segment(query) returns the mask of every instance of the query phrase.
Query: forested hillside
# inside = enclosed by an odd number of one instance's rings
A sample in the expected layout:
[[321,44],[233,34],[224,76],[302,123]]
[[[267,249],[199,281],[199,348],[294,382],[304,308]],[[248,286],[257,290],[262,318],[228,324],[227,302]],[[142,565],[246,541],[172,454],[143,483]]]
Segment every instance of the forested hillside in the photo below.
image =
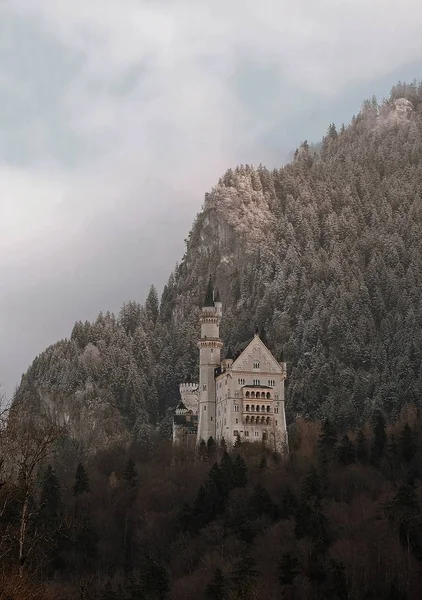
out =
[[132,436],[141,441],[159,421],[163,436],[169,431],[166,410],[177,403],[178,383],[197,377],[197,314],[209,274],[214,277],[223,302],[222,333],[226,346],[236,347],[252,336],[255,325],[265,328],[270,348],[288,363],[287,413],[291,417],[331,418],[339,428],[359,426],[379,408],[389,417],[395,417],[406,402],[419,402],[422,395],[421,366],[422,360],[422,86],[398,84],[380,107],[375,99],[366,102],[348,127],[330,126],[317,151],[304,142],[296,152],[293,162],[275,171],[243,165],[228,171],[206,197],[186,242],[186,253],[171,275],[159,301],[153,287],[144,306],[129,301],[118,316],[101,314],[95,323],[76,323],[69,340],[62,341],[46,350],[31,364],[16,397],[57,413],[88,446],[93,428],[83,429],[94,416],[100,439]]
[[10,467],[21,473],[18,479],[9,478],[3,464],[0,492],[0,600],[276,600],[415,600],[421,598],[422,524],[422,420],[415,408],[410,406],[392,426],[387,427],[381,414],[358,433],[339,434],[330,422],[318,423],[298,419],[290,433],[290,454],[282,459],[260,444],[242,442],[229,452],[213,443],[189,450],[151,436],[149,442],[113,447],[85,456],[67,445],[59,432],[28,419],[26,429],[20,420],[8,435],[0,435],[2,457],[12,442],[16,451],[9,455]]

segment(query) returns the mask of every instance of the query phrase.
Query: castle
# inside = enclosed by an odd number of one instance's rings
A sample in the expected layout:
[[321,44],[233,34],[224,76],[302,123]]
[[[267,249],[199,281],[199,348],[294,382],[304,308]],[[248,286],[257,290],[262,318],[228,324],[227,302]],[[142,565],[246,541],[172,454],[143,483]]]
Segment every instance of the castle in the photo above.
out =
[[284,403],[284,382],[286,378],[286,364],[277,361],[257,334],[235,358],[229,350],[221,361],[221,352],[223,345],[219,332],[222,315],[222,304],[218,296],[214,294],[210,279],[200,318],[201,334],[198,344],[200,358],[199,367],[199,384],[185,383],[180,385],[181,400],[176,409],[173,419],[173,441],[176,443],[208,441],[210,437],[217,441],[224,439],[229,447],[239,438],[242,441],[257,441],[266,443],[275,450],[281,451],[287,447],[287,434]]

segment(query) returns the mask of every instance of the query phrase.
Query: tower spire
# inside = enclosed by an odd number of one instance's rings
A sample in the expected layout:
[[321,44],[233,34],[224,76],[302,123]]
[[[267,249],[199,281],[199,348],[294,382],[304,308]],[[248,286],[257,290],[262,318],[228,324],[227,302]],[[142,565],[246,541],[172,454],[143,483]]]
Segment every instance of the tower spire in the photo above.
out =
[[214,296],[212,280],[211,275],[210,276],[208,282],[206,293],[203,306],[206,307],[213,307],[214,305]]

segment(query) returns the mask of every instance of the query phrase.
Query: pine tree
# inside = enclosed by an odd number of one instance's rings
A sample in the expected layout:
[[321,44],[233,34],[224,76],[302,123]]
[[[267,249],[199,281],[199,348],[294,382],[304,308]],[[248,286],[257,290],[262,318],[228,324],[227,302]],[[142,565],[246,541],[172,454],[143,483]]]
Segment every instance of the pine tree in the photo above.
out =
[[350,465],[355,462],[355,449],[353,443],[346,434],[342,439],[342,440],[337,450],[337,456],[340,463],[344,466]]
[[233,487],[245,487],[247,483],[247,468],[246,464],[244,460],[240,454],[235,454],[232,466],[232,483]]
[[134,462],[131,456],[126,463],[122,475],[123,478],[126,482],[129,488],[134,489],[137,484],[137,479],[138,473]]
[[356,457],[359,462],[363,464],[366,464],[368,460],[368,452],[366,438],[364,433],[362,429],[358,433],[356,445]]
[[232,580],[239,599],[246,600],[259,575],[255,560],[249,552],[246,552],[235,564],[234,570],[232,574]]
[[148,556],[143,559],[141,570],[140,579],[141,588],[145,598],[153,600],[164,600],[170,588],[170,579],[167,570],[159,563]]
[[73,488],[74,496],[79,496],[86,493],[89,493],[90,491],[89,479],[86,471],[82,463],[79,463],[76,470],[75,479],[75,483]]
[[159,304],[158,295],[154,285],[151,285],[145,304],[145,310],[148,317],[154,325],[156,323],[158,318],[159,312]]
[[113,587],[110,581],[108,581],[105,586],[101,596],[101,600],[120,600],[119,596],[118,596]]
[[280,518],[284,519],[288,519],[296,514],[297,509],[298,505],[298,501],[296,497],[289,486],[282,491],[281,500],[279,510],[279,514]]
[[324,589],[325,597],[334,600],[348,600],[349,596],[348,585],[344,564],[340,561],[330,559],[328,567],[327,580]]
[[248,510],[250,519],[255,519],[264,515],[272,520],[276,518],[278,514],[278,510],[269,493],[261,484],[257,484],[249,501],[248,506]]
[[336,431],[334,426],[329,419],[326,419],[323,424],[321,434],[318,441],[318,445],[320,450],[326,454],[330,455],[334,450],[337,440],[337,436]]
[[226,600],[228,597],[228,583],[221,569],[217,568],[214,573],[213,577],[211,581],[207,586],[205,593],[205,597],[211,600]]
[[373,443],[371,449],[371,460],[372,464],[377,465],[383,456],[387,438],[386,433],[386,424],[384,416],[379,410],[375,416],[374,429],[374,436]]
[[50,533],[56,532],[59,528],[60,522],[61,500],[61,491],[58,479],[52,465],[49,465],[43,475],[41,485],[39,520],[44,530]]
[[203,461],[207,461],[208,459],[207,445],[203,439],[202,438],[198,446],[198,451],[197,449],[199,459]]
[[399,440],[400,453],[403,461],[407,463],[410,463],[416,454],[417,450],[417,447],[414,433],[413,432],[407,423],[404,427]]
[[44,554],[48,561],[48,568],[51,574],[64,566],[63,555],[64,537],[63,539],[64,528],[61,522],[62,503],[61,496],[61,490],[59,482],[53,467],[50,464],[42,475],[41,484],[41,488],[38,518],[38,528],[43,534],[45,545]]
[[215,459],[216,453],[216,444],[214,438],[210,436],[207,441],[207,455],[209,460],[211,461]]
[[292,585],[295,579],[300,572],[300,564],[298,559],[290,553],[284,553],[281,558],[279,565],[279,582],[283,585]]

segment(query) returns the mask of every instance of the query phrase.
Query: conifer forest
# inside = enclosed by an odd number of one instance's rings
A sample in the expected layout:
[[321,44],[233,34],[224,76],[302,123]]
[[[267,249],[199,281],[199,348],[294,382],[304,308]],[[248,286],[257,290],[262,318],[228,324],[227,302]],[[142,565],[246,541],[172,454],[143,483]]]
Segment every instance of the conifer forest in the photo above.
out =
[[[100,313],[94,322],[77,321],[67,339],[60,340],[36,357],[22,378],[10,405],[0,417],[0,600],[274,600],[412,600],[422,595],[422,83],[398,83],[385,101],[367,100],[348,126],[330,125],[319,144],[301,143],[290,163],[275,170],[245,164],[228,170],[208,193],[187,237],[185,252],[159,295],[153,284],[145,301],[129,298],[118,313]],[[261,444],[237,440],[232,449],[209,439],[196,447],[172,445],[172,417],[180,398],[179,383],[198,381],[198,316],[210,274],[224,304],[221,331],[225,350],[240,351],[258,328],[274,356],[287,364],[286,397],[289,451],[281,455]]]

